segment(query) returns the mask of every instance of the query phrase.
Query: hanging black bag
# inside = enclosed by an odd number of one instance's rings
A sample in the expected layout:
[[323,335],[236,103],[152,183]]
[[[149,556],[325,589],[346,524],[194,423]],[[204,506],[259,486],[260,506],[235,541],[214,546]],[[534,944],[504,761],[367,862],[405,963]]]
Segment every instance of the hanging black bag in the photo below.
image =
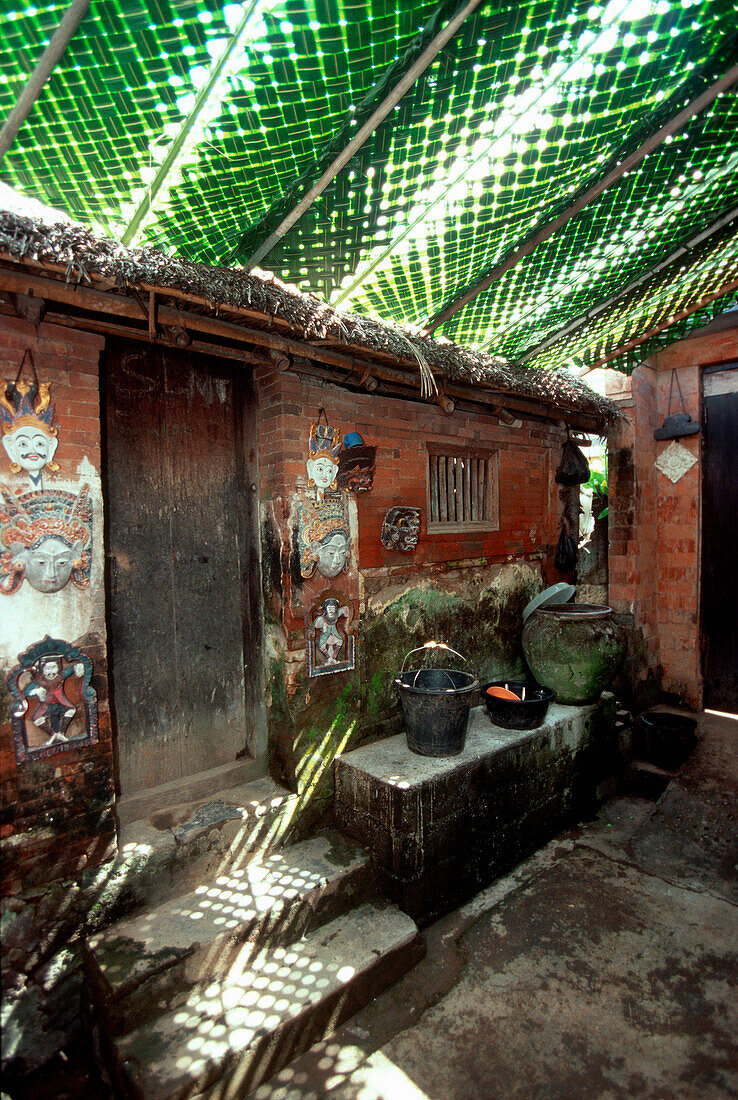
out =
[[568,532],[568,526],[564,519],[556,550],[554,562],[557,569],[563,573],[568,573],[576,568],[577,558],[577,548],[575,543]]
[[567,486],[572,486],[585,483],[589,480],[590,472],[588,463],[582,450],[568,437],[563,446],[561,460],[555,474],[555,482]]
[[[692,419],[686,408],[678,375],[676,369],[672,369],[670,381],[668,410],[667,415],[662,426],[654,431],[653,435],[655,440],[671,440],[698,433],[700,429],[700,424]],[[683,412],[672,414],[671,411],[673,386],[676,381]]]

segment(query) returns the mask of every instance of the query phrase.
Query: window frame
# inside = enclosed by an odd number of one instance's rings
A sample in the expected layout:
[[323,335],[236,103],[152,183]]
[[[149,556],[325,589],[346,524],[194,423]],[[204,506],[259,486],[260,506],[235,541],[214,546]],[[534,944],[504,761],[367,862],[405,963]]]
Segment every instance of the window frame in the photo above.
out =
[[[432,534],[447,534],[469,532],[499,531],[499,450],[492,448],[455,446],[444,443],[426,443],[426,503],[427,533]],[[486,519],[441,519],[444,510],[448,516],[448,467],[444,466],[442,476],[440,463],[435,467],[439,494],[438,509],[433,508],[432,489],[432,467],[433,459],[464,459],[485,462],[485,486],[482,491],[486,496],[484,507]],[[462,511],[464,510],[463,501],[467,493],[471,494],[472,467],[468,466],[469,474],[462,483]],[[443,477],[447,483],[446,508],[442,507],[440,492]],[[455,500],[454,514],[458,516],[458,507]],[[477,511],[479,506],[479,497],[477,493]],[[433,518],[436,512],[440,518]],[[453,474],[456,480],[456,467]]]

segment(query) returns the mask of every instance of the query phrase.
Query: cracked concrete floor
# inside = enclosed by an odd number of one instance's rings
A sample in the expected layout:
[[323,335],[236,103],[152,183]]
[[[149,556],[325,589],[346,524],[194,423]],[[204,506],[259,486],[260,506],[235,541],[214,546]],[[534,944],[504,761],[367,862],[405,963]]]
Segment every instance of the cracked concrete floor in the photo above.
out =
[[414,970],[330,1037],[253,1094],[263,1100],[463,1100],[646,1097],[722,1098],[738,1096],[736,908],[736,779],[738,775],[738,718],[701,715],[699,747],[657,804],[622,797],[607,804],[596,821],[561,836],[505,878],[426,930],[428,956]]

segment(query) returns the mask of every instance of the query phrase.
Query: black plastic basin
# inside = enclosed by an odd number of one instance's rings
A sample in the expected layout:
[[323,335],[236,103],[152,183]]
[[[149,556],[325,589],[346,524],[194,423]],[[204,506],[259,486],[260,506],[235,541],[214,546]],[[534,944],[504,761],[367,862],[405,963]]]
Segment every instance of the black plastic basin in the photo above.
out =
[[649,711],[641,715],[636,731],[636,748],[640,755],[654,765],[669,770],[673,770],[681,766],[690,754],[696,743],[696,720],[687,716],[657,711]]
[[[544,721],[550,704],[554,699],[554,692],[550,689],[535,683],[507,680],[487,682],[482,685],[482,695],[489,717],[494,724],[506,729],[521,730],[537,729]],[[487,693],[488,687],[501,687],[511,691],[519,696],[525,688],[525,698],[518,701],[498,698]]]

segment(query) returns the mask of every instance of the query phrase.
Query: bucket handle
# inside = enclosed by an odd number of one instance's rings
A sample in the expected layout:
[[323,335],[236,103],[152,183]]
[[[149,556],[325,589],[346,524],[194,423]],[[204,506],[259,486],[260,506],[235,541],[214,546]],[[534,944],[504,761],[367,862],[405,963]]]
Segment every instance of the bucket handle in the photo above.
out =
[[412,654],[421,652],[424,649],[448,649],[450,653],[454,653],[454,657],[460,657],[465,664],[469,663],[463,655],[458,649],[451,649],[451,646],[447,646],[444,641],[427,641],[425,646],[418,646],[417,649],[412,649],[406,654],[403,663],[403,667],[399,671],[400,676],[404,672],[408,657],[412,657]]

